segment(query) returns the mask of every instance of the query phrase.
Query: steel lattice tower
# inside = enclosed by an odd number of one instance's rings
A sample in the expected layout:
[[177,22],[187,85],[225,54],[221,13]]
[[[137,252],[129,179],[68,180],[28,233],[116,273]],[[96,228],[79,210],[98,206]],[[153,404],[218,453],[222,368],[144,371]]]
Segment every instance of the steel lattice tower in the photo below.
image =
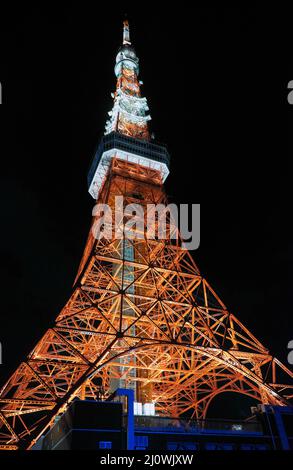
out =
[[[96,398],[103,386],[106,398],[118,387],[134,388],[137,401],[146,402],[155,401],[158,414],[169,416],[186,416],[204,418],[211,400],[219,393],[230,391],[256,398],[261,403],[286,405],[292,396],[292,372],[279,362],[227,308],[200,272],[189,252],[182,247],[180,240],[161,240],[155,237],[127,238],[127,218],[115,207],[115,197],[123,197],[123,205],[138,203],[144,207],[148,204],[168,204],[163,184],[169,172],[169,156],[166,148],[151,139],[148,128],[147,101],[141,96],[138,78],[138,59],[130,41],[128,22],[124,21],[123,43],[117,54],[115,68],[117,83],[112,111],[89,173],[89,193],[100,203],[107,204],[115,211],[115,228],[122,230],[123,236],[109,239],[96,239],[91,229],[70,299],[58,316],[54,327],[48,330],[2,388],[0,394],[0,449],[30,448],[74,398]],[[94,215],[92,229],[98,221],[98,216]],[[170,230],[176,230],[169,218]]]

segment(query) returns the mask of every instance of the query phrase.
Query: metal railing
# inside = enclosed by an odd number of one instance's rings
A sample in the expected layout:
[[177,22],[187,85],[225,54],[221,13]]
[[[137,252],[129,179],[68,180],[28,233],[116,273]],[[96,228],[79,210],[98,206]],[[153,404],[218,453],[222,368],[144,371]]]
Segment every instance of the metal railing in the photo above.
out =
[[152,416],[135,416],[135,430],[156,431],[183,433],[206,433],[219,432],[231,434],[248,433],[255,433],[262,434],[262,428],[260,423],[256,421],[221,420],[212,419],[202,420],[174,419],[175,418]]

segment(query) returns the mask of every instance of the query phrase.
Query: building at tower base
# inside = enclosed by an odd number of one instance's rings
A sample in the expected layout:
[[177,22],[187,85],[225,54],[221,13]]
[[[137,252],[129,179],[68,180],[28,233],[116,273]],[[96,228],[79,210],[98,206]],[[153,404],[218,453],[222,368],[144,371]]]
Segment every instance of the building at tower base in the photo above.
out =
[[226,450],[234,451],[243,450],[251,451],[270,450],[293,450],[293,407],[284,407],[260,405],[252,410],[252,416],[246,420],[208,419],[191,421],[186,419],[162,417],[150,415],[146,412],[142,414],[135,414],[135,408],[132,403],[127,402],[132,414],[125,405],[124,396],[118,393],[113,401],[75,400],[50,430],[37,444],[33,450],[130,450],[169,451]]

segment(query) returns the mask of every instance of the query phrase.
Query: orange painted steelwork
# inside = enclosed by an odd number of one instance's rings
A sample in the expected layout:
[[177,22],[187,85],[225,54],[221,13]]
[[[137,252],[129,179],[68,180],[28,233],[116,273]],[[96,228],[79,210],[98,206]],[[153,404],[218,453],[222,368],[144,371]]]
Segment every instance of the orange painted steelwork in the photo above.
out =
[[[283,405],[292,397],[292,388],[282,379],[278,383],[278,374],[292,378],[292,373],[273,356],[226,307],[208,283],[201,275],[190,254],[177,243],[168,240],[128,239],[133,255],[128,258],[124,254],[126,240],[94,240],[91,233],[85,252],[86,258],[77,280],[73,294],[57,319],[55,326],[47,331],[28,357],[18,368],[1,390],[0,436],[2,448],[30,447],[52,422],[58,413],[62,413],[74,397],[93,398],[97,397],[102,379],[106,397],[110,392],[110,383],[114,378],[135,384],[140,400],[155,401],[157,411],[162,415],[175,416],[186,415],[203,418],[212,399],[221,392],[233,391],[255,398],[260,402]],[[154,170],[114,158],[99,200],[114,206],[114,196],[123,196],[126,204],[136,202],[144,205],[150,203],[167,203],[159,173]],[[125,224],[125,218],[121,218],[121,225]]]
[[[36,441],[75,397],[96,398],[103,388],[105,397],[109,396],[117,383],[134,388],[138,400],[144,402],[154,401],[159,415],[204,418],[210,403],[217,394],[230,391],[253,397],[261,403],[286,405],[292,397],[292,372],[277,360],[228,309],[200,272],[189,252],[183,249],[180,241],[143,238],[96,240],[91,230],[71,297],[57,318],[55,325],[47,331],[26,359],[20,365],[0,391],[0,448],[13,450],[19,448],[30,449]],[[124,203],[155,204],[167,202],[159,171],[114,157],[97,201],[109,204],[114,209],[115,196],[124,196]],[[118,122],[117,131],[136,137],[150,138],[147,127],[134,129],[134,124]],[[134,80],[133,89],[138,87],[137,78],[126,74],[117,80]],[[118,216],[118,222],[123,230],[127,219]]]

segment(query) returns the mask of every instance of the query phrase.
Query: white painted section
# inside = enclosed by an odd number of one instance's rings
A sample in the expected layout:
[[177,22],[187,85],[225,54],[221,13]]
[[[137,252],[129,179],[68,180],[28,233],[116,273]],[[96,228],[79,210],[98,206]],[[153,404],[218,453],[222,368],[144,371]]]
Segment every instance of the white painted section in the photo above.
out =
[[143,416],[155,416],[155,403],[147,403],[143,404],[139,402],[134,402],[134,415]]
[[166,164],[135,154],[120,150],[120,149],[113,148],[103,153],[92,180],[91,184],[89,188],[89,192],[96,201],[99,191],[101,188],[106,175],[110,166],[111,161],[114,156],[120,159],[134,163],[153,169],[158,170],[161,174],[163,182],[165,181],[169,173],[169,170]]
[[155,416],[155,404],[153,403],[145,403],[143,406],[143,415],[146,416]]
[[134,402],[134,415],[141,415],[143,414],[142,409],[142,403],[138,402]]

